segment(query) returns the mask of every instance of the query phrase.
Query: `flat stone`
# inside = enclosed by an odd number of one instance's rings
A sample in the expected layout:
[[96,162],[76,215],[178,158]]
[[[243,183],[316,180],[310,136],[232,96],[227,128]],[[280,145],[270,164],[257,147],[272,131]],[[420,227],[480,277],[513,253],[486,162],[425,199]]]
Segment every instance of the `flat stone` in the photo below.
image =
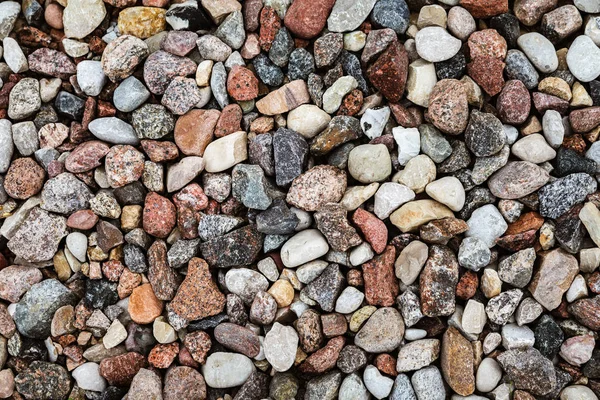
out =
[[555,71],[558,67],[558,60],[555,49],[551,42],[544,36],[536,32],[530,32],[519,37],[517,41],[519,46],[536,68],[543,73],[550,73]]
[[404,332],[404,324],[401,315],[396,309],[388,307],[383,307],[375,311],[356,335],[355,340],[355,345],[370,353],[390,352],[396,349],[401,343]]
[[426,27],[420,30],[415,37],[417,51],[420,57],[430,62],[438,62],[447,60],[451,58],[460,50],[462,43],[460,40],[455,38],[447,32],[444,28],[436,26],[432,26],[430,27]]

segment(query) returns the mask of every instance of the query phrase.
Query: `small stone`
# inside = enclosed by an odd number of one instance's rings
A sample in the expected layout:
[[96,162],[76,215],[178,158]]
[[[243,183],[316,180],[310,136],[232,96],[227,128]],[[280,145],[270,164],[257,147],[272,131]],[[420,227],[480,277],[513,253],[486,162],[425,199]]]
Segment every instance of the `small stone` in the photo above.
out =
[[334,310],[336,300],[342,290],[342,286],[345,280],[340,271],[339,264],[330,264],[319,277],[311,281],[305,290],[306,295],[318,303],[324,311],[330,312]]
[[595,191],[597,186],[595,181],[588,175],[584,173],[576,173],[557,180],[552,183],[545,186],[539,191],[540,209],[540,214],[545,217],[556,218],[562,215],[574,205],[578,204],[584,201],[586,195]]
[[70,391],[70,377],[65,368],[59,365],[43,361],[33,361],[27,368],[23,370],[14,378],[15,388],[17,392],[27,398],[33,398],[42,400],[59,399],[63,399],[67,397]]
[[194,74],[197,68],[196,64],[190,59],[173,55],[164,51],[157,51],[149,56],[145,61],[143,74],[144,80],[151,93],[158,94],[163,94],[171,82],[175,77],[183,77]]
[[247,159],[247,136],[245,131],[239,131],[218,139],[209,143],[204,152],[205,170],[212,173],[220,172],[230,168],[239,163]]
[[[512,289],[501,293],[491,298],[485,308],[488,318],[493,322],[500,325],[505,324],[514,312],[523,294],[522,290],[516,289]],[[484,271],[487,272],[488,268]]]
[[471,343],[458,332],[454,327],[449,327],[443,336],[441,352],[441,367],[443,375],[446,381],[455,392],[466,397],[475,391],[475,384],[473,350]]
[[91,121],[88,127],[91,133],[99,139],[110,143],[128,145],[137,145],[139,141],[138,137],[132,126],[120,119],[115,117],[107,117],[103,118],[99,118]]
[[401,315],[396,309],[388,307],[383,307],[375,311],[357,334],[355,338],[355,344],[366,351],[372,353],[390,352],[396,349],[400,345],[404,331],[404,324]]
[[63,12],[63,20],[65,35],[70,38],[82,39],[94,31],[103,21],[106,15],[106,11],[103,0],[75,0],[67,4]]
[[446,392],[443,379],[441,374],[436,366],[429,366],[414,373],[411,379],[412,385],[413,388],[417,398],[425,398],[433,400],[443,400],[446,396]]
[[348,164],[348,169],[352,177],[363,183],[369,183],[383,180],[391,174],[391,160],[387,148],[381,144],[376,145],[363,145],[355,147],[350,153]]
[[497,208],[493,204],[488,204],[475,210],[467,222],[469,226],[469,230],[464,234],[468,237],[474,236],[482,240],[490,248],[495,245],[495,240],[501,236],[506,230],[508,226]]
[[334,251],[347,251],[349,248],[360,244],[361,240],[356,231],[353,227],[349,225],[346,217],[347,211],[341,205],[337,204],[329,203],[320,208],[314,215],[315,221],[319,230],[326,238]]
[[467,126],[469,117],[468,105],[466,88],[462,82],[452,79],[445,79],[438,82],[434,87],[429,98],[429,103],[428,115],[434,125],[443,132],[452,135],[457,135],[463,132]]
[[294,109],[301,105],[309,102],[310,98],[306,84],[303,80],[295,80],[270,93],[256,102],[256,107],[262,114],[271,115],[281,114]]
[[284,326],[276,322],[271,330],[266,334],[264,341],[264,349],[266,358],[276,371],[281,372],[287,371],[293,364],[295,359],[298,345],[298,336],[295,330],[291,327]]
[[358,86],[358,84],[355,78],[351,76],[343,76],[335,81],[333,85],[328,88],[323,95],[323,109],[330,114],[335,113],[339,108],[344,97]]
[[372,84],[390,101],[399,101],[407,83],[409,64],[408,54],[402,45],[398,42],[389,45],[386,51],[382,53],[374,63],[367,69],[367,75]]
[[535,164],[539,164],[554,159],[556,156],[556,151],[550,147],[543,136],[536,133],[524,137],[516,142],[512,147],[512,153],[523,161],[527,161]]
[[301,0],[292,4],[288,9],[284,21],[285,25],[294,35],[303,39],[310,39],[318,35],[326,25],[329,14],[335,2],[331,0],[326,1],[322,3],[314,3],[305,0]]
[[558,67],[558,61],[554,47],[550,41],[547,38],[536,32],[530,32],[519,37],[517,42],[522,51],[523,51],[539,71],[546,73],[554,72]]
[[536,349],[529,349],[525,350],[510,350],[501,354],[497,359],[501,366],[510,378],[515,384],[516,388],[526,390],[535,395],[540,396],[545,394],[551,391],[556,383],[556,375],[551,361],[544,357]]
[[437,26],[431,26],[420,29],[415,38],[417,51],[420,56],[427,61],[432,62],[439,62],[447,60],[453,57],[460,49],[463,43],[449,34],[444,28]]

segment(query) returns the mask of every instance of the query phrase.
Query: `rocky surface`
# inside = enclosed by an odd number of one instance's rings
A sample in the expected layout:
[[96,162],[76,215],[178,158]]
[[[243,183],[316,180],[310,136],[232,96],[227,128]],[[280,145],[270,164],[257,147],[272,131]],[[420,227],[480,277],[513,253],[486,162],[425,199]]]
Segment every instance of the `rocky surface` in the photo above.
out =
[[351,400],[533,399],[594,400],[600,396],[600,352],[596,345],[600,328],[600,145],[600,3],[596,0],[320,0],[51,0],[1,1],[0,7],[0,399],[86,399]]

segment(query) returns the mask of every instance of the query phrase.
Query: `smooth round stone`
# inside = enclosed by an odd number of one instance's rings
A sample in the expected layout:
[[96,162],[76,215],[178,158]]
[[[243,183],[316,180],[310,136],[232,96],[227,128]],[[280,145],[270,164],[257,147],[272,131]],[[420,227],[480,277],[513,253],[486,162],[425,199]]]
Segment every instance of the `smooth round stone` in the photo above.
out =
[[89,53],[89,45],[86,43],[71,39],[65,38],[62,41],[63,47],[65,48],[65,52],[70,56],[75,58],[76,57],[82,57]]
[[590,82],[600,76],[600,50],[589,36],[581,35],[574,40],[568,50],[566,59],[569,70],[575,77],[578,80],[582,82]]
[[597,400],[598,398],[592,390],[586,386],[582,385],[573,385],[567,387],[561,391],[560,396],[560,400]]
[[439,62],[448,60],[458,53],[462,45],[462,42],[448,33],[444,28],[436,26],[422,28],[415,37],[416,49],[420,57],[429,62]]
[[132,76],[130,76],[121,82],[114,92],[113,99],[114,104],[117,109],[122,112],[129,112],[133,111],[146,102],[150,96],[150,93],[142,82]]
[[537,164],[552,160],[556,157],[556,151],[549,145],[541,134],[536,133],[524,137],[513,144],[512,149],[512,153],[521,160]]
[[66,241],[67,247],[69,250],[79,261],[84,262],[86,261],[87,248],[88,242],[87,237],[83,233],[77,232],[72,232],[67,236]]
[[9,95],[8,116],[14,120],[18,120],[26,118],[30,116],[40,109],[41,105],[41,100],[39,90],[39,82],[33,78],[23,78],[14,86]]
[[250,359],[242,354],[232,353],[217,352],[208,356],[205,363],[202,368],[202,372],[207,385],[212,388],[228,388],[242,385],[255,370],[254,365]]
[[376,367],[372,365],[368,365],[365,370],[363,374],[363,380],[366,387],[373,396],[378,399],[382,399],[388,396],[392,389],[394,382],[392,379],[382,375]]
[[401,344],[405,327],[401,314],[395,308],[387,307],[382,307],[373,312],[367,321],[357,334],[355,338],[355,345],[370,353],[390,352],[396,349]]
[[366,41],[367,36],[364,32],[360,31],[354,31],[345,34],[343,39],[344,49],[348,51],[354,52],[358,52],[364,48]]
[[406,285],[410,285],[414,283],[418,277],[428,257],[428,246],[419,240],[414,240],[405,247],[400,254],[395,263],[395,275]]
[[350,152],[348,160],[348,170],[351,176],[360,182],[365,183],[370,183],[384,180],[391,174],[392,170],[391,158],[388,150],[386,146],[382,144],[365,144],[356,147]]
[[565,133],[565,128],[562,121],[562,117],[558,111],[552,110],[547,110],[544,115],[542,121],[543,130],[544,136],[546,140],[550,146],[556,149],[562,144],[564,139]]
[[[600,16],[591,16],[586,24],[584,32],[586,36],[589,36],[596,45],[600,45]],[[600,2],[597,3],[600,5]]]
[[558,67],[558,60],[554,46],[548,39],[539,33],[535,32],[531,32],[520,36],[517,40],[518,45],[528,58],[538,70],[544,73],[550,73],[555,71]]
[[378,0],[376,3],[371,14],[371,20],[376,26],[380,26],[384,28],[389,28],[394,30],[396,34],[401,35],[405,33],[409,24],[410,11],[405,0]]
[[280,323],[276,322],[270,331],[265,336],[263,345],[266,358],[275,370],[279,372],[284,372],[291,368],[295,360],[298,347],[299,337],[294,327],[281,325]]
[[329,251],[329,245],[318,229],[308,229],[298,233],[289,239],[281,248],[281,260],[284,265],[289,268],[294,268],[323,256]]
[[243,131],[238,131],[218,139],[210,143],[206,148],[204,152],[205,170],[212,173],[224,171],[247,159],[247,134]]
[[542,168],[532,163],[524,161],[512,161],[495,173],[488,182],[488,186],[493,195],[502,199],[517,199],[532,193],[546,184],[549,179],[549,173]]
[[477,370],[476,379],[476,386],[477,390],[486,393],[490,392],[497,386],[500,381],[502,377],[502,370],[500,366],[494,359],[490,358],[485,358],[480,364]]
[[439,370],[436,366],[430,366],[417,371],[413,374],[411,381],[414,391],[418,399],[438,400],[442,400],[446,399],[446,391],[443,378]]
[[504,219],[496,207],[492,204],[487,204],[475,210],[467,222],[469,228],[465,234],[466,237],[476,237],[480,239],[490,248],[495,245],[495,240],[498,238],[507,230],[508,226]]
[[372,197],[376,192],[379,186],[379,183],[372,183],[366,186],[357,186],[349,187],[346,191],[340,203],[346,210],[351,211],[355,210],[366,201]]
[[288,128],[297,132],[305,138],[308,139],[312,138],[323,131],[327,126],[331,120],[331,116],[320,108],[314,105],[304,104],[290,111],[287,117],[287,126]]
[[574,4],[580,11],[591,14],[598,13],[600,12],[600,1],[596,0],[574,0]]
[[370,260],[374,257],[374,253],[371,247],[368,243],[364,242],[361,245],[357,246],[351,250],[349,258],[351,265],[358,266]]
[[261,291],[266,291],[269,286],[268,280],[259,272],[245,268],[230,269],[225,276],[225,285],[229,291],[239,296],[248,303],[251,303],[257,293]]
[[100,375],[99,370],[99,364],[92,362],[88,362],[81,365],[74,370],[73,369],[72,376],[76,381],[79,388],[84,390],[88,390],[96,392],[101,392],[105,390],[107,386],[106,380]]
[[461,181],[454,177],[448,176],[449,177],[444,177],[430,183],[426,187],[426,193],[431,197],[441,203],[444,204],[454,211],[459,211],[463,208],[465,201],[465,191]]
[[21,73],[27,71],[29,68],[27,60],[21,48],[16,40],[10,37],[6,37],[3,41],[3,54],[5,62],[14,73]]
[[364,293],[360,291],[354,287],[348,285],[342,292],[338,298],[336,302],[335,311],[344,314],[348,314],[353,312],[357,310],[360,306],[364,298]]
[[327,113],[332,114],[338,110],[345,96],[353,90],[357,88],[358,84],[357,80],[352,76],[343,76],[336,80],[324,93],[322,97],[323,104],[323,108]]
[[467,10],[462,7],[458,6],[453,6],[448,12],[447,26],[450,33],[461,40],[467,40],[470,35],[476,30],[476,23],[474,18]]
[[406,329],[405,333],[404,338],[407,341],[414,341],[418,340],[423,339],[427,336],[427,331],[423,329],[409,328],[410,329]]
[[0,119],[0,173],[5,173],[9,169],[14,151],[14,148],[12,134],[12,126],[11,122],[7,119]]
[[327,27],[330,32],[346,32],[351,31],[359,27],[365,20],[368,16],[376,2],[376,0],[340,0],[335,2],[332,10],[327,20]]
[[93,135],[102,140],[114,144],[135,145],[139,144],[139,139],[134,129],[131,125],[120,119],[115,117],[105,117],[103,118],[99,118],[94,120],[89,123],[88,128]]

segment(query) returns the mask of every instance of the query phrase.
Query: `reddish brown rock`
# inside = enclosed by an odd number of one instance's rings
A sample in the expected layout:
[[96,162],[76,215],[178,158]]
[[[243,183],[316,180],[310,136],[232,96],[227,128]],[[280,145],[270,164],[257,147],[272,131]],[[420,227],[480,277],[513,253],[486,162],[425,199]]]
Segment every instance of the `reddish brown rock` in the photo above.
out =
[[248,0],[243,3],[242,10],[243,15],[244,19],[244,23],[245,29],[249,32],[253,32],[257,30],[259,26],[260,13],[263,7],[262,0]]
[[428,117],[435,126],[443,132],[452,135],[456,135],[460,134],[465,130],[468,123],[469,115],[469,108],[466,89],[462,82],[454,79],[443,79],[435,85],[430,95],[429,100]]
[[40,48],[29,55],[28,57],[29,71],[66,80],[68,80],[70,76],[76,73],[76,66],[66,54],[53,49],[45,48]]
[[67,171],[74,173],[82,173],[93,169],[101,165],[102,158],[108,154],[110,147],[106,144],[100,141],[92,140],[83,143],[75,148],[67,157],[65,161],[65,167]]
[[149,234],[156,237],[163,238],[167,237],[176,224],[176,212],[175,207],[172,202],[168,199],[154,192],[151,192],[146,196],[143,213],[143,229]]
[[179,151],[176,144],[168,141],[142,140],[141,143],[142,148],[148,156],[152,162],[157,163],[161,163],[167,161],[172,161],[176,159],[179,155]]
[[572,128],[575,132],[580,133],[585,133],[597,127],[600,123],[600,106],[596,106],[572,111],[569,115],[569,120]]
[[117,293],[121,299],[128,297],[132,294],[133,290],[141,284],[142,280],[142,275],[138,273],[133,273],[126,267],[119,278],[119,283],[117,287]]
[[532,95],[533,103],[535,108],[539,113],[543,115],[547,110],[554,110],[564,115],[568,110],[569,106],[569,102],[556,96],[551,95],[544,93],[538,92],[534,92]]
[[308,374],[321,374],[326,372],[335,367],[341,351],[345,343],[345,338],[341,335],[330,340],[325,347],[322,348],[311,355],[300,365],[299,370],[300,372]]
[[595,331],[600,330],[600,296],[594,296],[596,297],[578,300],[569,306],[568,310],[575,318],[578,322]]
[[394,377],[398,375],[398,373],[396,370],[396,366],[397,360],[389,354],[384,353],[378,355],[375,359],[375,365],[379,371],[387,375]]
[[16,330],[16,326],[5,305],[0,302],[0,335],[8,338],[12,337]]
[[145,357],[138,353],[130,352],[129,353],[123,354],[113,357],[106,358],[100,362],[99,373],[103,377],[108,381],[109,385],[120,386],[128,386],[131,382],[139,370],[147,366],[147,363]]
[[405,88],[408,72],[408,66],[409,62],[408,55],[404,47],[400,42],[396,41],[389,45],[385,52],[381,54],[375,63],[370,66],[367,71],[367,76],[370,81],[381,93],[385,97],[392,102],[398,102],[402,97]]
[[368,304],[386,307],[392,306],[399,291],[398,281],[394,271],[394,265],[396,252],[394,246],[387,246],[385,252],[362,265],[365,294],[365,299]]
[[516,0],[513,9],[515,15],[519,20],[522,23],[526,26],[533,26],[541,19],[544,14],[555,8],[558,2],[557,0]]
[[284,22],[286,27],[296,36],[305,39],[310,39],[318,35],[324,28],[328,17],[336,0],[295,0],[287,11]]
[[144,156],[132,146],[128,145],[116,145],[111,148],[106,156],[105,163],[106,174],[109,184],[114,188],[122,187],[141,178],[144,168]]
[[455,255],[449,247],[438,245],[431,245],[429,252],[429,257],[420,276],[420,291],[421,307],[423,314],[430,317],[447,316],[452,314],[455,310],[455,294],[456,286],[458,282],[459,268],[458,262]]
[[110,260],[102,263],[102,272],[105,277],[110,281],[114,282],[118,282],[121,275],[125,267],[119,260]]
[[[281,20],[274,9],[269,6],[265,6],[267,7],[263,7],[260,13],[260,23],[259,40],[260,46],[265,52],[269,51],[277,33],[281,27]],[[289,14],[289,8],[288,11]]]
[[337,115],[341,115],[352,116],[358,113],[362,107],[363,101],[363,92],[359,89],[353,89],[349,94],[345,96],[341,105],[336,114]]
[[248,357],[253,358],[259,354],[260,348],[260,344],[258,336],[251,330],[245,327],[231,323],[224,322],[218,325],[214,330],[214,336],[217,341],[225,347],[234,351],[235,352],[244,354]]
[[496,240],[496,244],[501,247],[510,251],[515,252],[526,248],[533,247],[536,241],[536,230],[531,230],[512,235],[506,235]]
[[359,228],[365,237],[365,238],[371,245],[374,251],[379,254],[385,250],[388,236],[388,231],[385,223],[375,216],[362,208],[358,208],[353,215],[352,220]]
[[179,352],[179,344],[176,342],[172,343],[166,344],[157,344],[150,352],[148,356],[148,363],[152,366],[156,368],[165,369],[169,367],[173,362],[177,356]]
[[323,329],[323,334],[328,338],[343,335],[347,332],[348,324],[345,318],[342,314],[336,313],[326,314],[321,316],[321,322]]
[[441,361],[441,369],[446,382],[457,393],[462,396],[469,396],[474,392],[475,388],[474,361],[473,347],[469,341],[454,327],[449,327],[443,337],[440,357]]
[[422,113],[419,113],[415,107],[411,107],[407,108],[397,103],[390,103],[389,106],[392,112],[393,117],[400,126],[407,128],[414,127],[418,127],[422,122]]
[[133,291],[129,299],[128,311],[133,321],[139,324],[148,324],[153,322],[157,317],[161,315],[163,308],[163,302],[158,299],[154,293],[151,285],[147,283],[137,287]]
[[348,223],[347,216],[347,210],[339,204],[333,203],[328,203],[321,207],[314,215],[314,217],[317,227],[325,237],[332,248],[336,251],[345,251],[354,246],[359,245],[362,241],[354,228]]
[[147,252],[149,269],[148,272],[148,279],[152,286],[153,291],[157,298],[161,300],[172,300],[180,283],[180,275],[173,269],[169,266],[167,255],[167,247],[165,242],[161,240],[156,240],[150,247]]
[[[163,395],[164,400],[191,400],[193,399],[202,400],[206,399],[206,385],[203,376],[196,370],[187,366],[178,366],[168,370],[165,377]],[[185,350],[185,346],[182,350]]]
[[114,225],[106,221],[102,220],[96,225],[97,238],[97,242],[99,247],[106,253],[115,247],[118,246],[124,242],[123,237],[123,233]]
[[43,168],[36,163],[32,158],[20,158],[14,160],[11,164],[6,174],[4,182],[4,189],[9,196],[16,199],[24,200],[35,195],[41,191],[44,183],[45,172]]
[[12,303],[17,303],[23,294],[29,290],[34,285],[42,280],[42,274],[39,268],[16,265],[11,265],[0,270],[0,298]]
[[258,96],[258,80],[254,74],[248,69],[242,66],[236,65],[229,72],[227,80],[227,92],[235,101],[247,101],[252,100]]
[[456,296],[461,299],[466,300],[472,298],[475,294],[479,285],[479,281],[478,276],[475,272],[471,271],[466,271],[461,277],[457,285],[456,290]]
[[177,292],[171,304],[173,311],[183,318],[190,320],[195,320],[205,318],[222,312],[225,305],[225,296],[222,294],[213,280],[207,263],[203,260],[199,258],[192,258],[189,263],[187,275]]
[[544,218],[538,213],[533,211],[521,215],[517,220],[509,225],[504,235],[512,235],[521,233],[525,232],[529,230],[539,230],[544,222]]
[[492,17],[500,14],[507,13],[509,9],[508,6],[508,0],[460,0],[460,6],[464,8],[475,18],[481,18],[483,19]]
[[205,364],[207,355],[210,350],[212,343],[209,334],[203,331],[194,331],[196,332],[191,332],[186,335],[183,342],[184,345],[188,350],[192,356],[193,360],[201,364]]
[[495,57],[485,56],[481,56],[473,59],[467,66],[468,75],[487,93],[491,96],[494,96],[502,90],[504,83],[503,71],[506,64],[501,60]]
[[494,57],[502,60],[506,57],[507,51],[507,44],[505,39],[494,29],[483,29],[485,30],[475,32],[470,35],[467,43],[469,48],[470,56],[473,59],[481,56],[490,57]]
[[190,155],[202,156],[205,149],[212,140],[214,130],[221,113],[217,110],[192,110],[180,117],[179,117],[175,125],[174,132],[174,136],[175,142],[183,154]]
[[218,138],[223,137],[229,134],[242,130],[241,125],[243,114],[241,107],[237,104],[230,104],[225,106],[222,111],[214,130],[214,135]]
[[519,80],[509,80],[504,86],[497,99],[496,108],[497,106],[498,115],[502,122],[508,124],[516,124],[518,125],[524,123],[529,115],[531,107],[531,101],[529,92],[523,83]]
[[99,217],[90,210],[79,210],[69,216],[67,220],[67,226],[74,229],[84,230],[88,230],[93,228],[98,221]]
[[187,239],[192,239],[198,237],[198,226],[201,216],[200,211],[204,210],[208,205],[208,198],[201,187],[196,183],[191,183],[178,192],[173,197],[173,201],[177,209],[177,223],[183,237]]
[[443,244],[445,245],[451,238],[467,231],[468,229],[468,225],[464,220],[448,217],[429,222],[420,228],[420,235],[421,239],[428,243]]

